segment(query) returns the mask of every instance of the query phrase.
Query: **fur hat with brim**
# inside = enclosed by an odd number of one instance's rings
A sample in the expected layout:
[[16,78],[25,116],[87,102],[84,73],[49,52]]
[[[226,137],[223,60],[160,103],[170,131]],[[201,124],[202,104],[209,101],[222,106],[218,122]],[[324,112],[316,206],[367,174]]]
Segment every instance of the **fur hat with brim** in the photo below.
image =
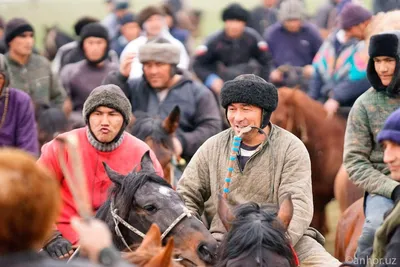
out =
[[120,87],[112,84],[102,85],[94,89],[86,100],[84,104],[82,113],[85,120],[86,124],[88,124],[89,117],[91,113],[95,111],[98,107],[102,106],[114,109],[121,113],[124,119],[125,125],[129,124],[131,113],[131,105],[128,99],[123,92]]
[[180,49],[178,46],[171,43],[167,40],[163,38],[158,38],[148,42],[140,47],[138,57],[140,62],[143,63],[150,61],[152,61],[176,65],[180,63]]

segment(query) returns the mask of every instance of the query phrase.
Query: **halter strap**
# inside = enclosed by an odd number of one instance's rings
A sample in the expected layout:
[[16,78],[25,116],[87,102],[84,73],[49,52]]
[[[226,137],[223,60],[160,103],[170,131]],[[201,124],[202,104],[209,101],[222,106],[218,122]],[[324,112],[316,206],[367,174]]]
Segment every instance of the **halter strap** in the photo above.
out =
[[[119,223],[123,224],[128,229],[142,238],[144,238],[145,234],[139,230],[128,223],[117,214],[118,209],[114,209],[114,204],[113,200],[111,200],[110,207],[110,211],[113,218],[113,220],[115,224],[115,231],[117,235],[128,249],[128,250],[132,252],[131,248],[129,246],[123,236],[119,228]],[[186,217],[191,218],[192,215],[190,213],[185,207],[183,213],[174,220],[169,227],[165,230],[161,236],[161,240],[163,240],[175,226],[179,223]]]

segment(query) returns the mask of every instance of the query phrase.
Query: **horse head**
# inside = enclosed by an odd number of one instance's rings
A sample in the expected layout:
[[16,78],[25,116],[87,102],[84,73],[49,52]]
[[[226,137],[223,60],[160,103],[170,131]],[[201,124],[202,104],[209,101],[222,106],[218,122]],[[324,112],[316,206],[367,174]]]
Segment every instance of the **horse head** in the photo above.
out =
[[55,57],[59,48],[65,44],[66,44],[75,40],[70,36],[59,29],[58,26],[54,25],[50,27],[45,26],[44,31],[45,32],[43,41],[44,47],[43,55],[49,60],[52,61]]
[[163,169],[165,177],[164,178],[171,183],[173,183],[171,176],[171,170],[173,169],[171,165],[176,157],[174,148],[173,139],[175,133],[179,126],[180,114],[180,110],[178,106],[175,106],[168,116],[163,120],[149,116],[147,113],[141,112],[137,112],[133,120],[133,125],[131,130],[131,134],[136,137],[147,143],[155,154]]
[[191,263],[195,265],[203,265],[212,264],[215,259],[216,243],[214,239],[200,220],[190,214],[177,192],[173,190],[169,184],[161,177],[155,173],[154,167],[148,152],[143,155],[141,162],[141,169],[139,172],[133,171],[127,175],[122,175],[114,171],[108,166],[104,164],[107,173],[113,184],[110,194],[110,198],[99,210],[96,216],[105,221],[108,225],[112,232],[114,243],[119,250],[123,250],[133,245],[141,243],[145,233],[149,229],[152,223],[157,223],[163,233],[161,238],[164,244],[169,237],[174,236],[175,250],[173,254],[183,262]]
[[231,266],[263,266],[268,262],[268,266],[287,267],[292,267],[297,265],[297,259],[286,232],[293,215],[293,204],[290,196],[286,197],[282,202],[279,209],[274,205],[268,205],[260,207],[258,204],[252,202],[244,204],[231,208],[224,198],[220,195],[218,205],[218,214],[223,224],[228,232],[221,244],[218,266],[224,267]]

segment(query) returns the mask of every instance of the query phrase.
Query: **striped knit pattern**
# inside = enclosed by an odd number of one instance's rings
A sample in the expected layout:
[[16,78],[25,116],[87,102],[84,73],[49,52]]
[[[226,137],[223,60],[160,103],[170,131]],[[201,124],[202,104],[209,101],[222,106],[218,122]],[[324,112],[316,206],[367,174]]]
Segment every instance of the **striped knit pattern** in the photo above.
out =
[[118,148],[121,144],[124,138],[125,133],[123,133],[117,141],[109,143],[102,143],[96,140],[90,131],[87,127],[86,134],[90,144],[97,150],[103,152],[110,152]]

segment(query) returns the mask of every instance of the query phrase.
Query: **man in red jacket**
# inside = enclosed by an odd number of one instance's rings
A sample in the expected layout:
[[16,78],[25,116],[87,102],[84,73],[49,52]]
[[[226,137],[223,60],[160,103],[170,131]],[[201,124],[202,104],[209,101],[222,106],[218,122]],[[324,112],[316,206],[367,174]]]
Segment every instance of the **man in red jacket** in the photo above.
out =
[[[145,143],[124,131],[129,122],[131,113],[131,104],[119,87],[114,85],[104,85],[96,88],[92,91],[83,106],[83,116],[87,126],[59,135],[63,137],[75,135],[79,142],[81,156],[87,181],[88,191],[93,210],[97,210],[106,200],[109,187],[112,183],[106,173],[102,163],[104,162],[119,173],[127,174],[135,167],[140,165],[140,160],[144,153],[150,149]],[[54,140],[43,146],[41,156],[38,161],[54,172],[61,186],[62,198],[62,211],[56,223],[57,231],[46,245],[45,250],[53,257],[68,257],[72,252],[72,245],[78,242],[77,234],[70,225],[70,218],[78,215],[75,204],[61,169],[58,157],[61,147],[57,141]],[[163,172],[160,164],[151,150],[151,156],[157,173],[162,176]],[[63,153],[68,162],[71,157],[65,149],[60,153]]]

